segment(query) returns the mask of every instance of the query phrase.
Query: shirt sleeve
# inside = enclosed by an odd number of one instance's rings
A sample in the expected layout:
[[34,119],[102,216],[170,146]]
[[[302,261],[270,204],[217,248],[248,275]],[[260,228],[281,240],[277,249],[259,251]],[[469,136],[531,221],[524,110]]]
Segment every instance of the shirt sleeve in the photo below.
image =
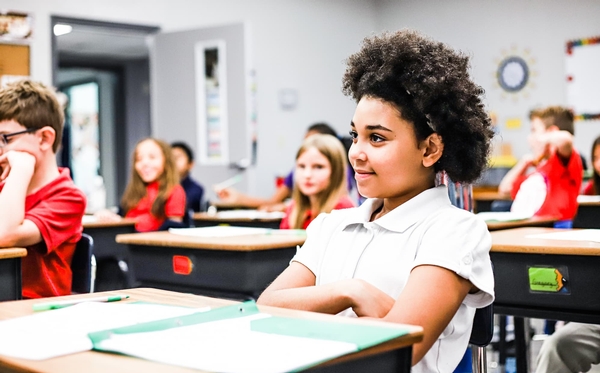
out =
[[294,180],[294,172],[293,170],[285,177],[284,182],[284,184],[290,191],[293,190]]
[[595,195],[594,186],[593,180],[589,180],[591,181],[588,181],[584,189],[582,194],[587,195]]
[[318,276],[319,259],[321,254],[324,253],[324,240],[321,239],[321,234],[325,220],[328,215],[329,214],[321,213],[310,223],[306,230],[307,239],[303,245],[299,247],[296,254],[292,259],[290,263],[295,261],[304,265],[316,276]]
[[186,205],[186,197],[184,189],[180,185],[176,185],[170,195],[165,205],[165,213],[166,217],[181,217],[185,215]]
[[491,248],[491,237],[484,221],[469,212],[461,211],[458,215],[455,211],[450,214],[451,209],[432,216],[424,233],[413,264],[413,268],[422,265],[432,265],[445,268],[468,280],[480,290],[476,293],[467,295],[464,302],[467,306],[478,307],[483,307],[493,302],[494,296],[494,281],[489,252]]
[[43,200],[30,210],[25,213],[25,219],[32,221],[38,228],[46,247],[47,252],[52,252],[66,242],[77,242],[82,231],[82,218],[85,212],[86,202],[84,195],[78,189],[66,189]]

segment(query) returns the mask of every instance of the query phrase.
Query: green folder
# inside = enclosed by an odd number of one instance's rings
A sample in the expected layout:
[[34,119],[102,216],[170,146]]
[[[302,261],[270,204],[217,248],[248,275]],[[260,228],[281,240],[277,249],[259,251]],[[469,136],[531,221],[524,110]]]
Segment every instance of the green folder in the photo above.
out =
[[[323,360],[312,360],[298,365],[292,371],[305,369],[330,359],[352,352],[362,350],[407,334],[408,330],[404,328],[353,324],[349,323],[321,321],[286,317],[262,315],[266,317],[250,320],[250,328],[251,332],[265,333],[269,335],[277,335],[283,338],[292,337],[308,338],[314,340],[328,341],[334,343],[340,342],[354,346],[351,351],[347,350],[334,356],[329,356]],[[160,332],[172,329],[216,321],[240,318],[260,314],[254,300],[235,305],[222,307],[205,312],[119,328],[89,334],[94,350],[127,354],[127,348],[114,348],[114,344],[108,347],[110,339],[123,335],[152,332]],[[138,356],[154,360],[152,354],[138,352]],[[235,350],[230,358],[235,359]],[[156,361],[166,362],[158,357]],[[231,329],[226,332],[231,334]],[[203,338],[200,334],[197,338]],[[138,346],[136,351],[140,351]],[[137,356],[134,351],[133,356]]]

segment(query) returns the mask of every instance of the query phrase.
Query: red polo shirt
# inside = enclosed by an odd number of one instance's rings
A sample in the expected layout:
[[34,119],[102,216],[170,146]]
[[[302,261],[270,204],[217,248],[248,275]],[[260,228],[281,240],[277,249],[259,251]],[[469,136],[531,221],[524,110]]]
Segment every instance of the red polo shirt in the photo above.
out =
[[[126,214],[125,218],[132,218],[136,220],[135,229],[140,232],[155,231],[162,225],[165,219],[159,219],[151,213],[151,208],[158,194],[159,188],[159,182],[154,182],[146,185],[146,195],[130,210]],[[171,192],[165,205],[165,216],[170,217],[184,217],[186,206],[186,198],[184,189],[180,185],[176,185]]]

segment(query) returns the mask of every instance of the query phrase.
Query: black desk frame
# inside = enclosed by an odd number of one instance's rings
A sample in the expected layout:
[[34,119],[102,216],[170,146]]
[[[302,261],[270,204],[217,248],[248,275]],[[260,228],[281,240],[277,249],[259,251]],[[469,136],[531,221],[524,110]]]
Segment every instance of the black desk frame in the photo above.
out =
[[[600,293],[596,290],[599,282],[596,278],[600,264],[600,256],[507,253],[491,252],[491,259],[494,265],[495,290],[496,298],[494,304],[494,312],[498,314],[515,316],[515,342],[517,362],[517,372],[523,373],[528,371],[527,355],[523,317],[548,319],[600,324]],[[570,294],[529,292],[528,266],[557,266],[568,267],[568,281],[570,288]]]
[[21,261],[21,257],[16,257],[12,258],[0,259],[0,301],[18,300],[22,299],[22,284]]

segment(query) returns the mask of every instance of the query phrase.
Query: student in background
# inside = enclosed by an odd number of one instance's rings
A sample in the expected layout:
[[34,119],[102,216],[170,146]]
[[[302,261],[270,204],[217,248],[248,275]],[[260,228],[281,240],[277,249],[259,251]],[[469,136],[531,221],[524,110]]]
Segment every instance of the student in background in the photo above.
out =
[[339,140],[331,135],[321,134],[316,134],[306,138],[296,155],[296,165],[294,173],[294,185],[292,195],[292,203],[287,207],[285,216],[281,222],[280,229],[305,229],[318,214],[336,209],[354,207],[354,203],[348,196],[346,181],[347,163],[345,149]]
[[185,191],[188,211],[189,210],[196,212],[200,211],[203,203],[204,189],[200,184],[191,178],[190,172],[194,164],[194,155],[190,147],[185,142],[173,142],[171,146],[175,164],[180,178],[180,183]]
[[[573,146],[573,113],[568,109],[556,106],[552,106],[547,108],[533,111],[531,115],[531,131],[528,139],[532,154],[525,155],[505,176],[499,186],[499,192],[506,195],[511,195],[514,201],[511,207],[511,212],[541,216],[552,216],[567,223],[571,221],[577,212],[577,196],[580,190],[582,181],[582,161],[580,156]],[[535,168],[533,172],[529,172],[529,168]]]
[[592,146],[592,166],[593,172],[592,177],[585,186],[582,194],[587,195],[600,195],[600,137],[595,139],[595,140]]
[[[160,140],[152,138],[147,138],[137,143],[133,156],[131,175],[121,201],[121,207],[125,217],[135,219],[135,229],[139,232],[162,230],[169,226],[184,227],[183,218],[186,212],[186,203],[185,192],[179,182],[179,178],[172,155],[171,147],[166,143]],[[121,216],[105,210],[95,215],[101,220],[120,220]]]
[[419,325],[424,328],[424,339],[413,347],[413,372],[452,371],[461,359],[468,345],[475,309],[490,304],[494,297],[493,275],[489,255],[491,239],[485,222],[475,215],[451,205],[446,186],[435,186],[436,174],[443,171],[455,182],[473,182],[486,166],[493,132],[481,99],[483,90],[469,79],[468,57],[413,31],[405,30],[364,39],[362,49],[350,57],[343,81],[343,91],[354,98],[357,105],[351,124],[351,134],[354,140],[349,154],[360,194],[369,198],[359,207],[333,211],[318,216],[307,228],[307,239],[287,268],[264,292],[258,300],[260,304],[351,316],[376,318],[393,322]]
[[26,80],[5,86],[0,93],[0,247],[27,247],[27,256],[22,258],[22,286],[24,298],[37,298],[71,294],[72,275],[70,265],[76,244],[81,237],[83,217],[86,205],[85,195],[74,185],[67,169],[57,167],[56,155],[62,136],[64,116],[53,91],[39,83]]
[[574,322],[570,322],[558,330],[544,341],[537,357],[536,369],[536,373],[564,373],[569,372],[576,373],[589,371],[592,365],[600,364],[600,325],[578,323]]
[[[286,206],[283,202],[290,197],[293,189],[294,181],[294,172],[292,170],[285,178],[282,184],[278,186],[276,190],[272,196],[268,198],[255,197],[240,192],[233,188],[225,188],[217,191],[218,197],[225,202],[244,207],[255,208],[267,211],[284,211]],[[338,138],[334,129],[325,123],[320,122],[310,125],[304,137],[306,138],[314,134],[327,134]],[[353,186],[353,181],[349,180],[349,186]]]

